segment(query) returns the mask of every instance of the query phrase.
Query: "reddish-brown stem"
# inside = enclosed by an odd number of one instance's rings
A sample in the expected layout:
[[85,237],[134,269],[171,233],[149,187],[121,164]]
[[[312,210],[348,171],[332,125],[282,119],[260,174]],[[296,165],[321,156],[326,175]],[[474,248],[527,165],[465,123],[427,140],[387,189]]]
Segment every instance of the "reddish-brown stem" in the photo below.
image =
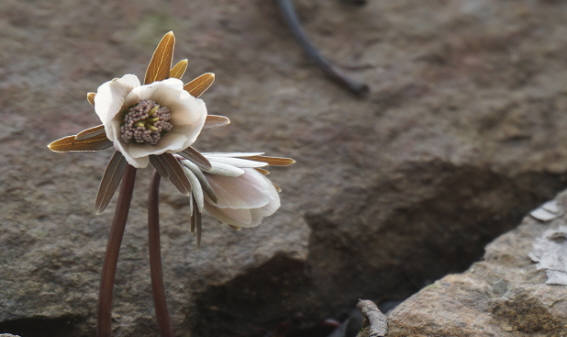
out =
[[123,177],[108,241],[101,279],[99,294],[97,330],[96,337],[111,337],[111,317],[112,295],[120,247],[128,215],[136,174],[136,169],[128,164]]
[[162,274],[162,269],[160,247],[159,216],[159,192],[160,176],[157,170],[153,176],[150,188],[148,209],[149,241],[149,252],[151,276],[152,288],[155,310],[160,332],[162,337],[173,337],[169,313],[168,313]]

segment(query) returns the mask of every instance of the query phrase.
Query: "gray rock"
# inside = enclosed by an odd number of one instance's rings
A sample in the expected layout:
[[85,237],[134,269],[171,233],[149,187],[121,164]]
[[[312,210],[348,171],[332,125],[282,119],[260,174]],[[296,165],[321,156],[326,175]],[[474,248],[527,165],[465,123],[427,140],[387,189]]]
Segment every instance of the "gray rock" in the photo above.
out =
[[[196,145],[201,150],[259,150],[297,158],[294,168],[273,171],[272,179],[283,188],[281,211],[258,228],[236,232],[205,218],[202,249],[197,249],[188,229],[187,203],[167,183],[162,190],[162,251],[168,303],[177,335],[211,336],[258,335],[287,327],[289,334],[313,327],[325,318],[349,312],[360,296],[381,302],[401,300],[448,272],[462,271],[480,257],[486,242],[517,225],[523,215],[563,189],[567,168],[567,99],[564,93],[567,64],[563,1],[435,1],[421,6],[410,0],[368,2],[366,7],[347,9],[335,0],[297,1],[298,11],[315,43],[347,72],[372,87],[366,99],[356,99],[325,78],[306,59],[284,27],[272,2],[263,0],[248,2],[173,1],[167,7],[150,1],[94,3],[59,0],[44,3],[6,0],[0,1],[0,93],[0,155],[0,330],[31,337],[47,334],[63,337],[93,336],[100,269],[112,214],[111,210],[95,217],[93,209],[97,187],[110,153],[56,154],[46,151],[47,142],[97,123],[97,118],[83,97],[103,82],[127,72],[142,75],[156,40],[170,28],[177,34],[176,59],[187,57],[192,61],[186,79],[206,71],[215,71],[218,82],[205,96],[210,113],[227,114],[233,125],[203,134]],[[134,200],[120,256],[114,302],[114,336],[157,336],[149,277],[145,204],[150,171],[139,172]]]
[[364,318],[363,324],[362,328],[357,337],[382,337],[386,335],[388,330],[387,323],[387,318],[378,308],[375,303],[368,300],[359,300],[357,306],[360,310]]
[[[494,336],[502,337],[529,336],[567,336],[567,286],[550,285],[546,280],[546,272],[529,259],[534,249],[541,255],[547,250],[552,255],[557,248],[548,245],[543,248],[542,238],[548,238],[550,232],[562,230],[567,222],[567,217],[563,216],[552,223],[544,224],[531,218],[526,218],[518,228],[503,235],[487,246],[483,261],[476,263],[466,272],[447,276],[420,291],[394,309],[389,316],[389,337],[404,336]],[[556,201],[564,208],[567,204],[567,192],[563,192]]]

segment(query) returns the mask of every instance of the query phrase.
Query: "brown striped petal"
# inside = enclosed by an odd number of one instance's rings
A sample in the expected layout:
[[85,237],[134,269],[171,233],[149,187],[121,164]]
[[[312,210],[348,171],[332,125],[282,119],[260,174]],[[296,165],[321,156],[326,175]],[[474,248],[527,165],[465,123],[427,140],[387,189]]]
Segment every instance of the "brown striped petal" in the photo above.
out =
[[202,95],[213,83],[215,79],[215,75],[212,73],[204,73],[186,84],[185,83],[184,89],[188,92],[193,96],[198,97]]
[[186,70],[188,65],[188,61],[187,59],[183,59],[175,64],[170,70],[169,77],[172,78],[176,78],[181,79],[183,76]]
[[107,206],[119,185],[127,165],[126,160],[120,152],[116,151],[113,155],[105,170],[103,177],[100,184],[95,204],[95,209],[97,213],[101,213]]
[[204,129],[207,129],[221,127],[230,124],[230,120],[228,117],[217,115],[207,115],[204,127]]
[[148,84],[157,81],[168,79],[172,61],[175,39],[173,32],[171,31],[164,35],[154,52],[145,74],[144,84]]
[[267,170],[262,168],[255,168],[255,170],[256,170],[262,174],[267,176],[268,175],[270,174],[270,171]]
[[169,177],[169,171],[166,169],[162,159],[161,159],[159,155],[150,155],[149,158],[150,162],[152,165],[164,179]]
[[276,190],[276,191],[281,193],[282,191],[281,187],[278,185],[272,182],[272,184]]
[[87,95],[87,99],[90,104],[94,105],[94,99],[96,95],[96,93],[94,92],[88,92]]
[[265,156],[257,155],[259,156],[242,157],[250,160],[259,161],[267,163],[270,165],[275,166],[288,166],[293,164],[297,161],[291,158],[279,157],[275,157]]
[[189,195],[191,192],[191,186],[179,162],[169,153],[165,153],[160,155],[154,156],[155,155],[150,156],[150,161],[155,168],[162,177],[167,177],[182,194]]
[[102,124],[97,126],[83,130],[76,134],[75,137],[76,140],[84,140],[89,139],[94,137],[98,137],[104,134],[105,134],[104,126]]
[[112,142],[107,139],[104,133],[103,134],[88,138],[88,139],[77,140],[75,135],[64,137],[54,141],[47,145],[49,149],[54,152],[80,152],[97,151],[105,149],[112,146]]
[[206,170],[208,170],[212,168],[212,166],[208,159],[206,158],[199,152],[191,146],[188,147],[188,148],[178,153],[180,155],[189,160],[193,162],[202,168]]

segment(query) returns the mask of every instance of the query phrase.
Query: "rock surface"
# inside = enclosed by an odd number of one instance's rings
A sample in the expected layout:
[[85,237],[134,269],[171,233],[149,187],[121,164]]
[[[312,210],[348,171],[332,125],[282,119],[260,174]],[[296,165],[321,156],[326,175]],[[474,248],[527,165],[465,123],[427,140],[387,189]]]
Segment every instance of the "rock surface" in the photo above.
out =
[[[558,241],[548,235],[550,230],[559,229],[567,223],[567,216],[563,216],[549,223],[543,223],[530,217],[525,218],[522,224],[516,229],[503,235],[487,246],[483,261],[476,263],[468,270],[461,274],[448,275],[425,288],[398,306],[389,316],[389,337],[404,336],[481,336],[485,337],[548,336],[567,336],[567,286],[546,284],[546,273],[534,264],[529,256],[540,239],[555,240],[557,245],[567,246],[567,242],[564,237]],[[559,203],[563,209],[567,209],[567,191],[558,196]]]
[[[100,271],[112,211],[95,216],[93,209],[96,190],[110,152],[60,155],[46,151],[47,142],[98,123],[84,96],[104,81],[127,72],[142,75],[155,43],[163,33],[173,28],[177,37],[176,58],[190,57],[189,77],[207,71],[215,71],[218,83],[205,96],[210,113],[228,114],[233,123],[227,128],[203,133],[196,146],[203,150],[259,150],[295,157],[299,163],[290,169],[274,170],[271,178],[283,187],[281,211],[258,228],[235,232],[206,218],[202,249],[197,249],[188,230],[187,202],[168,184],[162,190],[162,249],[167,296],[178,336],[263,336],[276,329],[284,329],[286,336],[299,336],[322,319],[346,313],[362,297],[382,301],[403,299],[448,272],[462,271],[481,255],[486,242],[515,226],[526,212],[564,188],[567,169],[567,94],[567,29],[564,24],[567,3],[560,1],[491,1],[487,0],[427,1],[427,5],[408,0],[371,2],[359,8],[328,0],[295,1],[306,30],[320,48],[346,72],[370,85],[371,91],[365,99],[354,98],[326,78],[304,58],[270,1],[172,1],[164,5],[148,0],[97,3],[60,0],[45,2],[3,0],[0,4],[0,117],[0,247],[0,330],[28,337],[51,336],[65,337],[92,336]],[[156,336],[148,268],[145,207],[150,171],[139,172],[132,210],[121,250],[114,301],[114,336]]]

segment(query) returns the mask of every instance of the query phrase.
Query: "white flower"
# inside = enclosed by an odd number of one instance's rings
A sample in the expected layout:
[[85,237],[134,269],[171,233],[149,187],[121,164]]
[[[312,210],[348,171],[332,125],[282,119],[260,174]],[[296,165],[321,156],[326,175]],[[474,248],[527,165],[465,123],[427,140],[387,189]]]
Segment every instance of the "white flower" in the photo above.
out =
[[[120,78],[106,82],[99,86],[94,100],[96,113],[104,126],[105,135],[113,144],[115,149],[123,155],[129,164],[137,168],[144,168],[149,164],[149,155],[159,155],[165,153],[174,153],[184,150],[194,142],[203,128],[207,115],[207,110],[204,101],[189,94],[184,88],[183,81],[173,78],[142,85],[135,75],[127,74]],[[129,113],[136,114],[137,118],[131,119],[133,124],[129,129],[125,122]]]
[[126,75],[103,84],[94,92],[87,93],[88,102],[95,105],[95,111],[103,124],[87,128],[73,135],[69,135],[55,140],[47,145],[50,150],[56,152],[87,152],[104,150],[111,147],[116,148],[106,168],[99,187],[95,205],[97,214],[105,209],[119,185],[129,165],[138,168],[145,168],[149,161],[162,177],[167,177],[182,194],[190,194],[191,186],[179,162],[171,153],[177,153],[195,161],[204,160],[203,166],[210,167],[209,163],[190,145],[195,141],[202,129],[220,127],[231,123],[226,116],[208,115],[204,102],[199,98],[213,83],[216,77],[212,72],[205,73],[184,84],[180,81],[189,65],[186,58],[172,65],[175,40],[173,32],[167,32],[160,41],[154,51],[145,73],[143,86],[135,75]]
[[[243,174],[236,177],[211,174],[206,175],[211,186],[217,196],[217,200],[213,201],[208,196],[205,200],[204,207],[207,212],[222,222],[235,227],[254,227],[259,225],[265,217],[269,216],[275,213],[280,206],[280,200],[279,195],[274,185],[262,174],[253,168],[242,168]],[[214,161],[210,161],[214,168]]]
[[[263,156],[263,153],[202,153],[210,164],[209,168],[200,167],[193,162],[185,159],[180,159],[192,187],[191,204],[191,215],[200,214],[204,209],[211,215],[226,224],[239,228],[254,227],[259,225],[265,217],[273,215],[280,206],[279,189],[265,175],[270,173],[263,168],[270,165],[279,166],[286,166],[294,163],[293,159]],[[199,221],[197,221],[197,235],[200,235]]]

